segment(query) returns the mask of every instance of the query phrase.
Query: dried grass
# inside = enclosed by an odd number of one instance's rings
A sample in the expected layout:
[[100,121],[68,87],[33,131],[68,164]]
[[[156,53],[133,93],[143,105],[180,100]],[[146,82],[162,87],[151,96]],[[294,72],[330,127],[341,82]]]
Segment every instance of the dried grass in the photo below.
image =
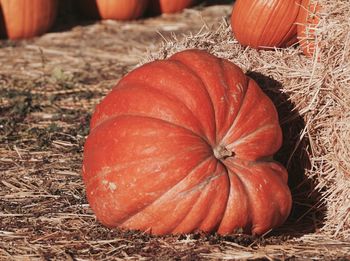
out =
[[[298,47],[268,51],[258,51],[240,46],[233,37],[229,25],[225,22],[214,33],[208,27],[209,31],[192,35],[180,40],[176,38],[166,42],[160,51],[151,55],[148,60],[163,59],[183,49],[194,48],[204,49],[223,58],[229,59],[240,66],[252,77],[258,80],[264,89],[273,99],[279,109],[281,121],[285,136],[285,143],[292,140],[296,147],[289,152],[288,159],[281,159],[288,166],[291,177],[304,168],[305,174],[315,185],[314,189],[320,192],[320,202],[326,206],[326,211],[321,232],[333,238],[339,238],[350,239],[350,108],[350,22],[348,18],[350,14],[350,5],[345,1],[332,1],[320,0],[320,4],[324,7],[320,16],[321,20],[316,29],[315,42],[320,43],[313,58],[309,59],[302,55]],[[303,149],[307,154],[310,166],[305,163],[305,155],[298,148],[304,140],[308,140]],[[300,133],[291,130],[295,125],[300,123],[301,117],[304,122]],[[284,106],[288,100],[290,106]],[[302,162],[300,157],[304,158]]]
[[[241,47],[232,36],[228,26],[224,19],[230,13],[230,6],[217,6],[196,10],[189,10],[181,14],[148,19],[130,23],[121,23],[112,21],[76,26],[65,32],[50,33],[36,39],[18,42],[0,41],[0,260],[116,260],[183,259],[187,260],[208,259],[284,259],[288,258],[321,260],[349,257],[350,249],[350,125],[350,13],[350,7],[345,0],[330,1],[322,0],[324,9],[317,32],[317,41],[323,42],[313,59],[305,58],[297,46],[283,50],[259,51]],[[204,49],[235,62],[260,84],[278,107],[284,135],[284,144],[276,158],[288,167],[294,202],[292,215],[284,226],[259,238],[240,235],[221,237],[217,235],[191,235],[155,237],[136,232],[105,229],[97,222],[85,199],[85,192],[80,175],[82,148],[88,129],[88,123],[94,107],[114,85],[117,80],[140,61],[166,58],[176,51],[193,47]],[[160,41],[166,42],[159,48]]]

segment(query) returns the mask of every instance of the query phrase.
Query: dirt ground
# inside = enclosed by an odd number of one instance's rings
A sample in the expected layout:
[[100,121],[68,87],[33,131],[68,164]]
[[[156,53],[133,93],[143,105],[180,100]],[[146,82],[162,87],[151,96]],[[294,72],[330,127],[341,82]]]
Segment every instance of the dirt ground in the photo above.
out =
[[[53,31],[43,36],[27,40],[16,41],[0,40],[0,260],[113,260],[122,259],[147,260],[152,259],[171,260],[226,259],[272,259],[298,260],[314,258],[321,260],[346,260],[346,251],[329,255],[333,244],[329,244],[322,249],[307,242],[304,247],[299,242],[294,244],[292,238],[318,231],[322,224],[322,207],[315,203],[318,195],[306,195],[305,189],[301,195],[293,194],[294,198],[310,198],[302,201],[296,200],[293,213],[285,225],[279,229],[261,237],[238,235],[223,236],[198,234],[157,237],[138,232],[104,228],[96,220],[86,201],[84,186],[80,175],[84,140],[89,131],[89,121],[95,105],[105,96],[122,76],[141,62],[174,34],[180,39],[183,35],[218,27],[221,22],[227,18],[231,10],[231,4],[207,6],[202,5],[180,14],[151,17],[132,22],[102,21],[85,21],[80,19],[70,10],[63,10]],[[350,244],[343,246],[350,251]],[[299,182],[299,186],[310,186]]]

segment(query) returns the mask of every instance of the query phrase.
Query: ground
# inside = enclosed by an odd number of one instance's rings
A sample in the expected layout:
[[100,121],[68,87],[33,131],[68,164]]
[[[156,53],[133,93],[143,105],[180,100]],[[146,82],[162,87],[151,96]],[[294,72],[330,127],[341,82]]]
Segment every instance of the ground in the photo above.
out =
[[[316,231],[321,226],[322,218],[316,217],[318,211],[308,215],[315,203],[303,201],[297,215],[292,216],[283,228],[261,237],[238,235],[225,236],[197,234],[159,237],[147,235],[139,232],[105,228],[97,222],[86,200],[84,186],[80,175],[84,142],[89,130],[89,121],[95,105],[108,93],[122,76],[147,58],[150,52],[154,52],[166,41],[175,35],[179,37],[216,27],[229,16],[231,5],[200,6],[180,14],[148,18],[126,23],[113,21],[86,21],[80,19],[69,11],[60,15],[53,32],[33,39],[17,41],[0,40],[0,47],[0,260],[54,260],[66,260],[155,259],[192,260],[205,259],[236,258],[269,259],[276,258],[293,260],[298,254],[298,249],[286,252],[283,246],[286,240]],[[328,256],[325,250],[305,251],[304,258]],[[294,230],[289,229],[290,225],[298,223]],[[339,258],[345,257],[339,252]]]

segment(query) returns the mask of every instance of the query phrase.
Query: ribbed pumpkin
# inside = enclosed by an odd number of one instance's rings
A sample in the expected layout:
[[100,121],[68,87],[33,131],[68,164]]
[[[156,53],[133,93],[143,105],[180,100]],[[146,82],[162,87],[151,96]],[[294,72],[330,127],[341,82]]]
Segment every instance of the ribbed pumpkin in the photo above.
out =
[[87,16],[95,18],[99,17],[100,18],[105,19],[126,20],[130,20],[135,19],[141,17],[145,10],[149,2],[148,0],[79,0],[78,4],[83,13]]
[[48,31],[51,27],[56,17],[57,9],[57,0],[1,0],[0,3],[3,14],[3,18],[4,20],[6,33],[8,38],[13,39],[27,38],[37,36],[42,34]]
[[319,3],[317,1],[303,0],[300,9],[297,21],[297,34],[299,42],[304,54],[309,57],[313,56],[315,48],[315,28],[319,22],[318,12],[319,12],[321,8]]
[[271,47],[283,47],[288,46],[296,42],[296,36],[297,28],[295,23],[297,18],[301,2],[301,0],[237,0],[234,5],[233,11],[231,17],[231,24],[233,32],[236,38],[242,45],[260,49]]
[[255,82],[244,74],[240,68],[228,61],[199,50],[187,50],[176,54],[168,59],[145,64],[126,75],[96,108],[91,121],[91,131],[85,143],[82,174],[86,189],[87,199],[100,222],[109,227],[117,227],[140,230],[155,234],[186,233],[197,231],[216,231],[222,235],[242,230],[246,233],[261,234],[282,224],[289,214],[291,207],[291,196],[287,183],[287,173],[283,166],[272,160],[272,156],[281,146],[282,135],[275,106]]
[[175,0],[177,1],[171,0],[151,0],[150,8],[152,13],[174,13],[179,12],[186,8],[190,7],[195,4],[196,0]]

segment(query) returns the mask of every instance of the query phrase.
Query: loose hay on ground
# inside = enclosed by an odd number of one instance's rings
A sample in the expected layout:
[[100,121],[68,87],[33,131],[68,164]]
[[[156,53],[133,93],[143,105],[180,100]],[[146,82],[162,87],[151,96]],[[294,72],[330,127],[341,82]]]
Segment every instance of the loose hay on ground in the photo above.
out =
[[[323,1],[324,11],[318,31],[318,38],[323,43],[316,59],[312,60],[305,58],[298,48],[260,52],[242,47],[232,38],[228,24],[217,25],[230,13],[230,6],[211,7],[200,10],[190,10],[182,14],[138,21],[127,24],[110,21],[75,27],[66,32],[51,33],[37,39],[18,42],[0,42],[0,176],[0,259],[8,260],[39,259],[95,259],[128,258],[145,259],[154,258],[183,259],[282,258],[288,257],[328,259],[346,256],[350,251],[350,162],[350,46],[350,24],[347,19],[350,15],[350,6],[344,1]],[[201,235],[154,237],[140,233],[109,230],[99,225],[87,204],[80,175],[82,148],[88,129],[89,118],[93,108],[114,85],[119,78],[147,56],[149,60],[167,57],[176,51],[194,47],[204,49],[235,62],[260,83],[278,107],[284,134],[284,145],[276,158],[288,167],[294,202],[293,212],[286,225],[263,237]],[[166,43],[158,50],[158,45],[164,36]],[[178,33],[176,37],[171,35],[172,30]],[[203,25],[203,21],[207,24],[197,33]]]

